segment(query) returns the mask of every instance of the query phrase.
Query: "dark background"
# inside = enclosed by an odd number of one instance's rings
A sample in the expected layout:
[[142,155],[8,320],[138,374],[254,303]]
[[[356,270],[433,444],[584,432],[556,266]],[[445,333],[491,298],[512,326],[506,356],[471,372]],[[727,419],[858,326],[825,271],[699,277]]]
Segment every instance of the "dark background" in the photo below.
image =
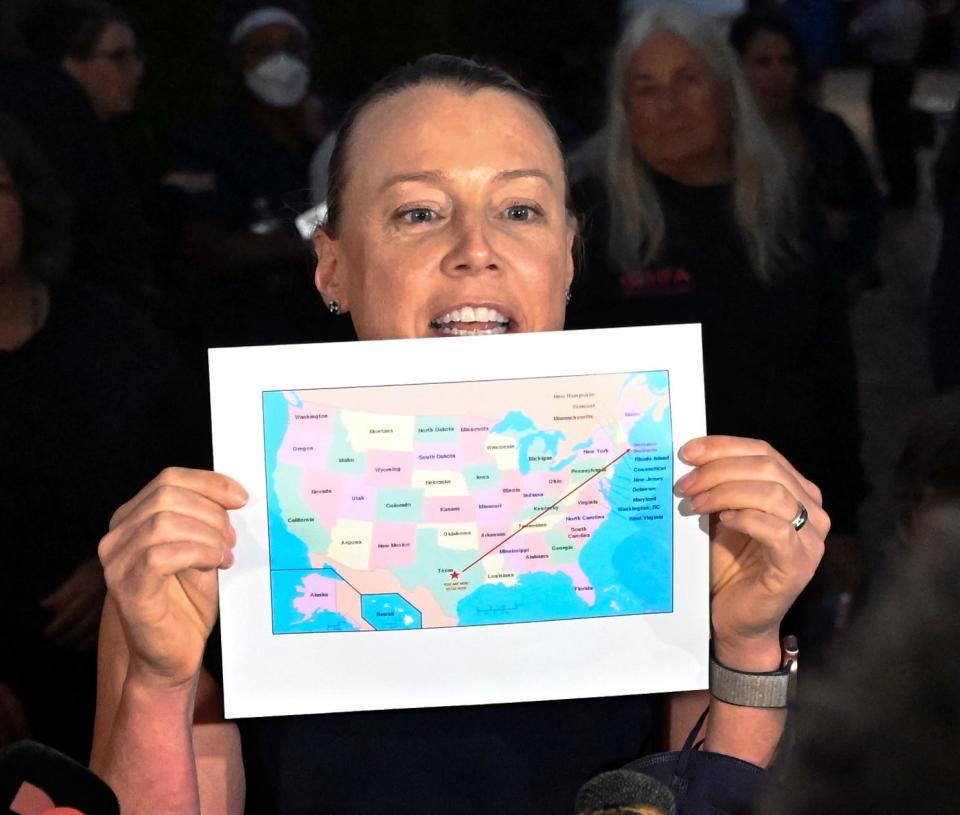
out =
[[[515,0],[418,0],[317,0],[311,3],[317,34],[313,48],[314,88],[331,103],[333,114],[341,113],[348,103],[390,69],[431,52],[451,53],[497,63],[543,94],[564,140],[572,144],[602,124],[605,95],[605,65],[609,49],[617,34],[620,13],[618,0],[553,0],[543,3],[526,3]],[[130,17],[147,58],[146,72],[136,113],[114,124],[120,138],[136,156],[142,173],[157,172],[165,161],[172,133],[212,109],[229,96],[219,22],[222,3],[191,0],[114,0]]]
[[[457,54],[500,65],[540,94],[567,149],[602,126],[606,102],[606,62],[620,29],[620,0],[362,0],[309,0],[317,34],[313,47],[314,88],[328,103],[334,123],[349,103],[390,69],[432,52]],[[148,61],[136,112],[111,124],[141,177],[158,177],[164,169],[172,134],[230,98],[220,23],[223,0],[111,0],[130,16]],[[939,12],[932,16],[921,61],[928,66],[950,66],[959,50],[952,39],[959,14],[956,4],[935,3]],[[857,4],[837,1],[829,17],[836,31],[833,63],[848,64],[860,62],[862,57],[845,42],[844,29]]]

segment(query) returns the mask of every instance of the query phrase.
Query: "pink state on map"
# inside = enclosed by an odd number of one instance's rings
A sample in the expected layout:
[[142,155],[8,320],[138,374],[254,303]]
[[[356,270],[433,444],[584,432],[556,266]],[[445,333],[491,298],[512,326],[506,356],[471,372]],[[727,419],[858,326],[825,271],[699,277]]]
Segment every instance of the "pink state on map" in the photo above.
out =
[[504,504],[504,508],[512,518],[516,519],[523,509],[530,506],[530,499],[523,498],[523,493],[527,491],[530,476],[523,476],[517,471],[507,471],[502,474],[498,487]]
[[414,469],[421,470],[439,469],[460,470],[466,465],[475,462],[464,461],[460,445],[455,443],[430,443],[418,441],[414,443],[413,458]]
[[483,524],[489,521],[500,522],[506,525],[511,514],[503,494],[496,490],[485,490],[470,493],[476,508],[476,516],[478,523]]
[[[487,438],[488,434],[483,432],[471,432],[460,432],[460,442],[466,464],[473,465],[494,463],[496,459],[486,450]],[[478,420],[475,426],[493,427],[495,423]],[[461,421],[459,425],[463,426],[468,423]]]
[[290,406],[288,427],[329,436],[334,434],[336,427],[335,421],[336,409],[321,405],[305,402],[301,408]]
[[591,606],[596,605],[596,592],[590,581],[578,563],[570,563],[557,568],[556,571],[568,574],[571,578],[576,596]]
[[[549,498],[551,503],[561,497],[563,493],[561,490],[554,488],[552,490],[548,488],[548,476],[546,472],[542,471],[535,471],[521,475],[521,482],[524,488],[524,494],[527,494],[529,498],[538,501]],[[541,493],[539,497],[532,494]]]
[[476,503],[471,495],[465,496],[429,497],[423,499],[423,523],[466,523],[475,521],[477,516]]
[[377,487],[367,483],[365,476],[342,476],[338,519],[373,521],[375,516],[377,497]]
[[370,563],[370,569],[408,568],[416,563],[416,538],[417,528],[416,524],[405,524],[379,522],[373,525],[372,547]]
[[385,487],[409,487],[412,482],[412,472],[413,456],[412,452],[371,450],[366,453],[365,463],[366,469],[366,478],[373,484]]
[[309,432],[291,425],[287,430],[277,453],[278,461],[302,468],[315,468],[321,465],[327,460],[330,444],[330,437],[316,432]]
[[339,516],[344,478],[339,474],[309,470],[304,473],[300,483],[301,496],[320,525],[330,529]]
[[536,516],[545,511],[564,495],[566,491],[548,483],[548,478],[545,473],[539,472],[522,476],[523,489],[520,495],[523,502],[522,518],[523,522],[529,522]]
[[294,608],[302,615],[304,620],[308,619],[319,611],[329,611],[336,612],[338,608],[337,599],[337,584],[341,581],[319,574],[308,574],[303,577],[301,584],[297,587],[298,595],[293,601]]
[[[361,597],[359,593],[345,581],[318,574],[309,574],[304,576],[298,589],[298,595],[293,601],[294,608],[303,615],[302,623],[318,612],[331,611],[342,616],[359,630],[372,630],[371,626],[362,619]],[[325,557],[310,555],[316,568],[324,568]]]
[[599,428],[590,437],[591,443],[589,446],[578,451],[579,456],[589,458],[596,456],[604,458],[603,465],[614,459],[618,455],[628,449],[629,444],[623,444],[621,450],[617,447],[606,430],[607,429]]
[[497,549],[497,553],[503,556],[503,570],[515,572],[519,574],[533,571],[543,571],[545,566],[549,565],[549,556],[550,552],[545,536],[536,533],[524,532],[513,537]]
[[631,428],[637,421],[641,421],[649,406],[643,406],[638,403],[632,398],[628,396],[623,399],[622,408],[624,418],[623,423],[625,429]]

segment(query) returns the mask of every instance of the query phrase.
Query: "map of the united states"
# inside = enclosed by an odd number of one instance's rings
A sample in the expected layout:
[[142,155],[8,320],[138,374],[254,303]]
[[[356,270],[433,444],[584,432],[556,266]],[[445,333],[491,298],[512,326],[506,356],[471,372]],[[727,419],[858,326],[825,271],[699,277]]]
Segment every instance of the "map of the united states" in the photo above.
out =
[[265,392],[263,399],[274,633],[372,631],[529,622],[670,611],[672,607],[672,443],[668,378],[664,371],[482,382]]

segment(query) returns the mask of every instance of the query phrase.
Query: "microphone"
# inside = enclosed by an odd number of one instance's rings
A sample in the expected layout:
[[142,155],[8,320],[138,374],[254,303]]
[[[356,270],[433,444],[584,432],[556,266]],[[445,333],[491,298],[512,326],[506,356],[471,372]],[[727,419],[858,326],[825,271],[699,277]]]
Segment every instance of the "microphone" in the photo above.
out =
[[575,815],[677,815],[675,796],[665,784],[645,774],[625,769],[619,769],[600,774],[586,782],[578,792],[575,804]]

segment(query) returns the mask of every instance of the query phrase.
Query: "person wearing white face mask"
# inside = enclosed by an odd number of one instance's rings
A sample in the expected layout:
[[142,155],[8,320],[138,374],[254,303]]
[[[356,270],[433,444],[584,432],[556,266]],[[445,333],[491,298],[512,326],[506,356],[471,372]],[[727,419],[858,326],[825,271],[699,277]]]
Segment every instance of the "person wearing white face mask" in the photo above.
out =
[[224,110],[180,135],[176,143],[173,162],[164,182],[172,194],[181,230],[179,245],[191,285],[197,338],[201,346],[319,340],[327,337],[321,302],[309,288],[310,250],[297,234],[292,217],[310,206],[307,184],[310,158],[327,131],[321,107],[311,91],[310,49],[312,38],[307,10],[288,0],[271,3],[228,3],[224,15],[224,40],[235,88],[234,101]]
[[246,87],[258,101],[270,108],[291,108],[299,105],[306,99],[310,82],[310,69],[307,63],[307,47],[310,38],[307,28],[295,14],[283,8],[269,6],[255,9],[241,18],[230,34],[230,45],[239,61]]

